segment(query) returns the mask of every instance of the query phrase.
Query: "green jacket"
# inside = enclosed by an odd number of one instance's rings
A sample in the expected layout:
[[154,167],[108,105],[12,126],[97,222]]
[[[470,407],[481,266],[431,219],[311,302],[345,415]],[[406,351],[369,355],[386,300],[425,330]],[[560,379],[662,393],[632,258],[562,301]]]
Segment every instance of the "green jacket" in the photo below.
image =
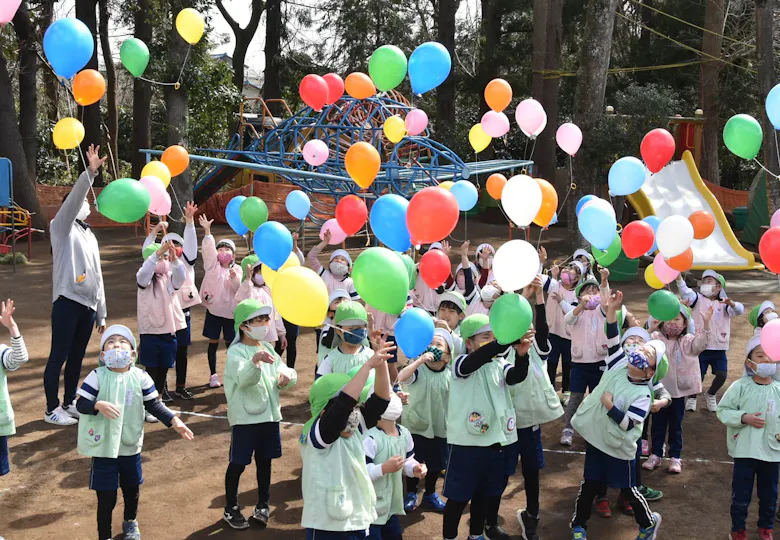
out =
[[[770,462],[780,462],[780,382],[774,381],[767,385],[762,385],[755,382],[752,377],[743,377],[731,384],[718,405],[717,414],[720,421],[727,426],[727,447],[730,456],[734,458],[750,458]],[[742,422],[743,414],[761,413],[767,424],[762,428],[755,428]]]

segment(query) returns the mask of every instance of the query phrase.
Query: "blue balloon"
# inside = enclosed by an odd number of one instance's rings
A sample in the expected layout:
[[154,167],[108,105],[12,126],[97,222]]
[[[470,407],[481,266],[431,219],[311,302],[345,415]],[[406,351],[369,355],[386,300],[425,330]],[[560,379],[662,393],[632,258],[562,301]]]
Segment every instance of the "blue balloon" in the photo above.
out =
[[288,212],[297,219],[301,220],[305,220],[309,212],[311,204],[308,195],[304,192],[300,190],[296,190],[289,193],[286,198],[285,205]]
[[592,200],[596,199],[597,197],[596,196],[591,194],[592,195],[586,195],[581,198],[578,202],[576,206],[575,212],[578,217],[583,206]]
[[267,221],[258,228],[255,234],[253,243],[255,252],[261,263],[276,271],[286,262],[292,251],[293,245],[292,235],[288,229],[280,223],[273,221]]
[[617,223],[614,215],[606,209],[603,205],[591,204],[580,212],[578,219],[578,226],[581,233],[586,240],[598,249],[605,250],[611,246],[615,236]]
[[408,71],[413,93],[420,95],[437,87],[445,81],[450,73],[452,63],[450,53],[440,42],[426,42],[417,47],[409,58]]
[[556,211],[549,225],[554,225],[558,223],[558,215]]
[[406,214],[409,203],[405,198],[395,194],[386,194],[378,198],[372,206],[369,219],[372,230],[378,239],[391,249],[400,252],[408,250],[411,246],[410,234],[406,225]]
[[43,46],[46,57],[58,76],[69,79],[86,66],[93,56],[95,44],[93,36],[89,29],[81,20],[74,18],[58,19],[48,27],[44,37]]
[[608,176],[609,189],[613,195],[618,196],[630,195],[640,190],[647,176],[647,171],[643,162],[634,157],[624,157],[616,161],[611,167]]
[[449,191],[455,196],[460,211],[469,211],[475,206],[478,200],[478,193],[476,187],[471,182],[462,180],[454,183]]
[[768,117],[776,130],[780,128],[780,84],[778,84],[770,91],[767,97],[765,106]]
[[430,344],[434,335],[434,323],[432,318],[425,310],[418,308],[410,308],[403,313],[395,325],[395,336],[397,344],[407,358],[414,358],[420,356]]
[[[658,234],[657,233],[658,228],[662,220],[657,216],[653,215],[645,217],[641,220],[651,225],[653,229],[654,233]],[[647,254],[653,254],[658,248],[655,239],[653,246]]]
[[240,217],[240,207],[246,198],[245,196],[241,196],[239,195],[230,200],[227,205],[225,213],[226,213],[226,219],[229,225],[237,235],[244,236],[249,230],[244,224]]

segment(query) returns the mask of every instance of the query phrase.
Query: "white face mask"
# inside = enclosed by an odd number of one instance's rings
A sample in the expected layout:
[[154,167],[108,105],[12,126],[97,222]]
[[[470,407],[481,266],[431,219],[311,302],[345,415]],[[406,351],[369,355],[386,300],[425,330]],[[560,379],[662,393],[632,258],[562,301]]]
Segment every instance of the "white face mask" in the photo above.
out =
[[91,209],[89,203],[85,200],[76,217],[79,221],[83,221],[87,219],[91,212]]
[[338,277],[342,277],[346,275],[349,269],[348,265],[340,262],[335,261],[330,263],[329,268],[332,274]]
[[266,338],[268,331],[268,326],[248,326],[248,330],[244,330],[249,338],[258,341],[262,341]]
[[119,369],[125,368],[134,363],[134,352],[122,349],[110,349],[103,352],[103,362],[108,368]]
[[700,286],[700,293],[706,297],[709,297],[713,295],[715,291],[715,286],[711,284],[704,284]]
[[264,277],[260,274],[258,273],[253,276],[253,280],[255,284],[259,286],[263,286],[265,283]]

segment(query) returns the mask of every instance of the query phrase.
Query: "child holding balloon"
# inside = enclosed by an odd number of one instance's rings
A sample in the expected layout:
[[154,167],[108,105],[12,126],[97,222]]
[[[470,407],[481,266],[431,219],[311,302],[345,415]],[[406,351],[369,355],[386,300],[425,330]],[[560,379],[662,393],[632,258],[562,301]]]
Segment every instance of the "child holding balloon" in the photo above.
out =
[[271,291],[266,282],[262,274],[262,265],[259,260],[251,261],[245,266],[242,260],[242,269],[246,277],[236,293],[233,301],[234,307],[244,300],[250,299],[259,300],[262,304],[271,308],[271,324],[268,328],[268,332],[263,341],[269,343],[275,347],[277,341],[281,341],[281,348],[284,349],[286,345],[286,331],[281,317],[274,307],[271,295]]

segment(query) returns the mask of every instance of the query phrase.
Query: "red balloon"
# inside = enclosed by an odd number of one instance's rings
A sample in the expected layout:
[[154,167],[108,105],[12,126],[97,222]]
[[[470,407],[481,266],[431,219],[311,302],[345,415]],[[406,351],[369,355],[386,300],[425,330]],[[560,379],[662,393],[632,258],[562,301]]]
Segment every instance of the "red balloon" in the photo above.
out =
[[309,74],[302,79],[299,88],[299,92],[304,103],[316,111],[321,111],[328,99],[328,85],[324,78],[314,74]]
[[338,224],[345,233],[350,236],[358,232],[365,225],[368,215],[368,211],[365,202],[359,197],[355,195],[348,195],[340,200],[336,208],[335,216]]
[[328,89],[328,96],[325,103],[328,105],[335,103],[337,101],[343,96],[345,87],[343,79],[338,75],[334,73],[328,73],[322,77],[326,82]]
[[653,247],[654,241],[654,231],[651,225],[643,221],[633,221],[624,228],[622,235],[622,247],[624,252],[628,258],[633,259],[637,258],[645,254]]
[[440,241],[447,237],[455,227],[459,218],[459,207],[455,197],[450,191],[434,186],[423,189],[414,195],[410,201],[407,211],[406,222],[411,237],[421,244],[426,244]]
[[444,283],[450,275],[451,269],[451,262],[445,253],[438,249],[428,250],[421,258],[419,266],[419,275],[430,288],[435,289]]
[[663,169],[670,161],[673,157],[675,152],[675,142],[673,136],[665,129],[660,128],[650,131],[643,139],[640,148],[641,155],[647,167],[651,173],[656,173]]
[[780,273],[780,227],[773,227],[763,234],[759,243],[759,253],[762,261],[769,270],[774,273]]

